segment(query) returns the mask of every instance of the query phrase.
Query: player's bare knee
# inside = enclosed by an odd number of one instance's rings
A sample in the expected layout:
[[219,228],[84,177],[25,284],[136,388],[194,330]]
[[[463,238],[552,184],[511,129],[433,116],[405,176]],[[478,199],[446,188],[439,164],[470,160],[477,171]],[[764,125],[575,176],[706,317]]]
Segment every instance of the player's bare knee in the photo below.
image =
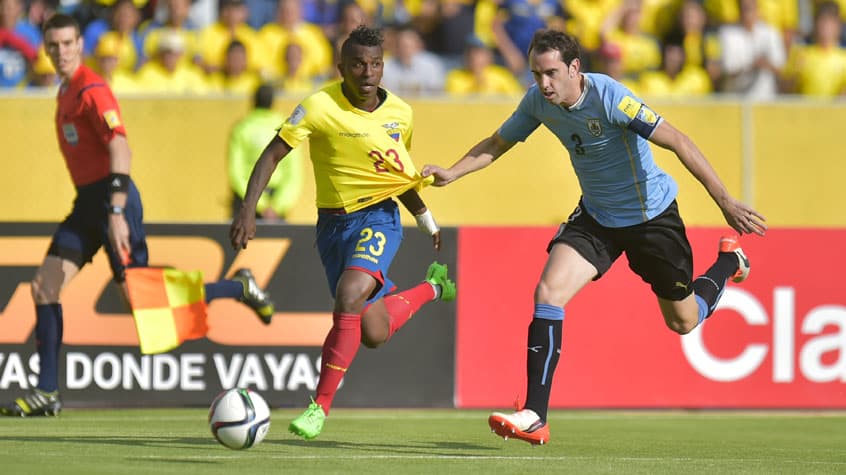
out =
[[534,296],[534,303],[545,303],[554,304],[559,300],[561,300],[561,298],[557,296],[558,293],[554,287],[549,285],[544,281],[544,280],[540,280],[535,289]]
[[37,275],[31,282],[31,293],[33,301],[38,305],[45,304],[49,304],[58,302],[59,290],[58,286],[47,283],[41,275]]
[[668,328],[678,334],[684,335],[690,332],[697,326],[697,322],[690,322],[680,318],[675,318],[673,319],[666,319],[665,322]]
[[361,344],[368,348],[373,349],[382,345],[387,339],[387,332],[383,329],[376,329],[371,326],[362,326],[361,335]]
[[366,298],[365,296],[354,295],[349,293],[339,293],[335,300],[335,311],[337,312],[351,314],[360,314],[363,309]]
[[362,333],[361,342],[362,345],[369,349],[373,349],[377,348],[385,343],[384,339],[380,340],[375,339]]

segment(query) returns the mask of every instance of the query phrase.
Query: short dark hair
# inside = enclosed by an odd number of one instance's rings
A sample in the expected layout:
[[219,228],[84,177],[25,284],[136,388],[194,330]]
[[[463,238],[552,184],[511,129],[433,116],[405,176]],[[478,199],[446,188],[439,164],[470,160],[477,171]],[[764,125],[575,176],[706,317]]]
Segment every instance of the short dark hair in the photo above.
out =
[[840,8],[839,4],[834,1],[830,0],[826,0],[817,4],[814,18],[817,20],[822,17],[827,16],[835,17],[840,18]]
[[528,50],[528,54],[537,53],[542,53],[553,50],[558,51],[563,62],[569,66],[574,59],[580,59],[580,50],[578,42],[575,37],[559,31],[550,29],[541,29],[535,32]]
[[79,24],[72,16],[60,13],[56,13],[43,23],[42,34],[46,34],[47,31],[51,29],[57,29],[69,27],[73,27],[76,31],[78,37],[81,33]]
[[254,104],[255,108],[267,109],[271,109],[274,99],[274,89],[272,85],[266,83],[261,85],[255,90],[254,97]]
[[246,50],[246,47],[244,43],[239,40],[235,39],[231,41],[230,41],[227,46],[225,51],[227,55],[231,50],[238,48],[240,48]]
[[360,25],[350,33],[348,37],[343,43],[341,49],[341,56],[342,58],[350,54],[350,49],[353,45],[357,45],[369,47],[381,47],[383,43],[383,36],[381,31],[376,28],[371,28],[365,25]]

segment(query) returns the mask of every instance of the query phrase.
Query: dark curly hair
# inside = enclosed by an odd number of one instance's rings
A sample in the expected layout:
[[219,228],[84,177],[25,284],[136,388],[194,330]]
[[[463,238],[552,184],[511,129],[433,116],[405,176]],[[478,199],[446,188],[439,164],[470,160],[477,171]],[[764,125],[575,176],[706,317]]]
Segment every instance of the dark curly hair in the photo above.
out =
[[353,45],[357,45],[369,47],[381,47],[383,43],[383,36],[381,31],[376,28],[371,28],[365,25],[360,25],[350,33],[349,37],[343,42],[341,49],[341,56],[344,57],[350,53],[350,49]]
[[546,29],[542,29],[535,32],[529,47],[529,54],[534,53],[542,53],[553,50],[559,51],[562,61],[569,66],[574,59],[580,59],[580,49],[577,40],[572,36],[556,30]]

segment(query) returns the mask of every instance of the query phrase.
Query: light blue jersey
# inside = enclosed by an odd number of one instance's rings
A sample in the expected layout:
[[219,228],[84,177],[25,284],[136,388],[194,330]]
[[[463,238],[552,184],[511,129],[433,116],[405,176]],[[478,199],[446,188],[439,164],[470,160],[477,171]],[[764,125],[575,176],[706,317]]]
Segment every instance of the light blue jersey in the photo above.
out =
[[607,227],[623,227],[638,224],[653,218],[665,210],[676,197],[678,189],[676,182],[655,164],[648,140],[662,119],[622,84],[605,75],[588,73],[585,75],[585,90],[576,104],[569,108],[549,103],[535,84],[530,88],[513,114],[499,129],[499,135],[508,142],[522,142],[541,124],[545,125],[569,151],[570,159],[582,189],[582,202],[586,211],[600,224]]

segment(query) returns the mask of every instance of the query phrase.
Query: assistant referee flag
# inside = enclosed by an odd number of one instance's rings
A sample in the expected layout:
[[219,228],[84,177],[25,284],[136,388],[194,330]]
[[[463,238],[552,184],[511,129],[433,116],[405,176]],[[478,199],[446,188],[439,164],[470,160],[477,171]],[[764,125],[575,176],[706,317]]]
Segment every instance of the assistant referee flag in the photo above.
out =
[[132,311],[138,334],[141,354],[153,354],[167,352],[179,346],[183,341],[204,337],[208,330],[203,278],[201,271],[187,272],[169,268],[138,267],[126,269],[126,279]]

